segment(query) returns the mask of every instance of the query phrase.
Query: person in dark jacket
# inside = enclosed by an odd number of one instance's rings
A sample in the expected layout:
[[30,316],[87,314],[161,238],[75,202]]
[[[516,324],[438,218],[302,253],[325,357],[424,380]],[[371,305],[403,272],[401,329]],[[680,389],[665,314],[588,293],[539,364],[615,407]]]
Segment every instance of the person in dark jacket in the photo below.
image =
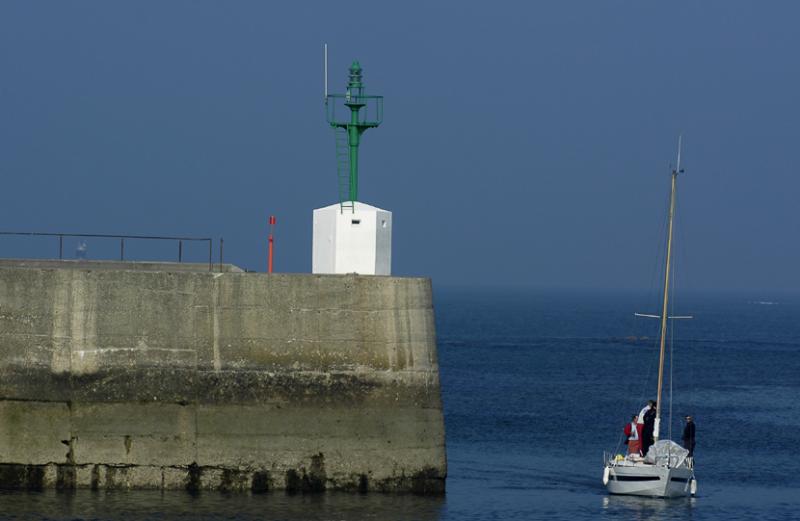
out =
[[646,456],[649,448],[654,443],[654,439],[653,435],[656,416],[657,403],[652,400],[648,403],[652,405],[644,414],[643,418],[642,439],[642,454]]
[[690,415],[685,416],[686,423],[682,437],[683,446],[689,451],[687,458],[688,458],[690,467],[693,465],[693,454],[695,446],[695,425],[693,421],[693,417]]
[[644,422],[644,416],[647,412],[648,410],[656,408],[655,407],[655,401],[651,400],[649,400],[647,404],[642,408],[638,415],[638,419],[637,420],[638,424],[642,425]]

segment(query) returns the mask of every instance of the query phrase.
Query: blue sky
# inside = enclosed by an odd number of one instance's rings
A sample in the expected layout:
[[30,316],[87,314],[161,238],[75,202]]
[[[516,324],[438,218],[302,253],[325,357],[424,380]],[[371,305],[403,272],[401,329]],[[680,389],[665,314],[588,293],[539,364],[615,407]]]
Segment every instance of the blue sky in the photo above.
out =
[[[800,290],[798,139],[800,76],[796,2],[723,1],[636,2],[632,1],[490,2],[40,2],[6,1],[0,4],[0,170],[3,181],[0,230],[225,237],[225,259],[252,270],[264,270],[268,215],[278,215],[276,270],[310,272],[312,209],[337,201],[333,133],[325,124],[322,96],[322,43],[330,45],[330,90],[343,91],[349,61],[360,60],[368,92],[386,96],[384,125],[365,134],[361,156],[361,200],[394,211],[394,274],[430,276],[440,286],[496,286],[572,288],[648,288],[658,259],[671,163],[675,161],[677,135],[683,132],[685,174],[679,180],[678,260],[681,285],[689,288],[761,291]],[[0,238],[2,257],[53,255],[53,242]],[[89,241],[89,257],[115,256],[118,246]],[[131,254],[144,258],[173,255],[151,246],[126,246]]]

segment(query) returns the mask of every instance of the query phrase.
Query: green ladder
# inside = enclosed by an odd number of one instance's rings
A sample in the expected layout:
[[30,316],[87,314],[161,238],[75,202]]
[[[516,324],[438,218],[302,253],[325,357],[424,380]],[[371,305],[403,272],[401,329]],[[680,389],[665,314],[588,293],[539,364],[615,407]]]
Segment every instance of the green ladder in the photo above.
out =
[[351,210],[354,214],[354,201],[350,200],[350,158],[349,160],[350,151],[348,139],[348,132],[346,128],[336,127],[335,132],[336,158],[339,200],[342,214],[346,208]]

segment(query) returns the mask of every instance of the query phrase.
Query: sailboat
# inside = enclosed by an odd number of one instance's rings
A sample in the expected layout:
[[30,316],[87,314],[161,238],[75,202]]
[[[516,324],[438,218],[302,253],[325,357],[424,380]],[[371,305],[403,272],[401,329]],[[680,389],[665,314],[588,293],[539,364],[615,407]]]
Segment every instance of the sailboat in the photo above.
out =
[[689,317],[669,317],[668,312],[670,275],[672,248],[673,224],[675,208],[676,181],[680,170],[681,139],[679,137],[677,167],[671,172],[671,186],[662,308],[661,315],[642,315],[657,318],[661,321],[658,379],[655,422],[653,432],[654,443],[649,449],[646,455],[630,454],[624,457],[604,454],[604,465],[603,482],[610,494],[617,494],[667,498],[694,495],[697,489],[697,483],[692,459],[688,457],[689,451],[669,439],[660,439],[659,431],[662,409],[662,395],[667,327],[668,318],[691,318]]

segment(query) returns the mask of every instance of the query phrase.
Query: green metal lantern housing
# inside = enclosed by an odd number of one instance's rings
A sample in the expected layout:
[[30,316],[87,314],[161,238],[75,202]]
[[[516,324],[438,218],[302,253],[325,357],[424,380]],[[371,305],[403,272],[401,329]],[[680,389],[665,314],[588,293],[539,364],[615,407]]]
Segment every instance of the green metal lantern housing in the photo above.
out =
[[[354,203],[358,200],[358,149],[361,135],[368,129],[379,126],[383,118],[383,96],[366,96],[363,80],[363,70],[358,61],[354,61],[349,69],[349,80],[345,94],[332,94],[327,96],[326,103],[327,121],[336,132],[337,168],[339,179],[339,199],[342,209],[355,207]],[[337,106],[339,115],[337,118]]]

